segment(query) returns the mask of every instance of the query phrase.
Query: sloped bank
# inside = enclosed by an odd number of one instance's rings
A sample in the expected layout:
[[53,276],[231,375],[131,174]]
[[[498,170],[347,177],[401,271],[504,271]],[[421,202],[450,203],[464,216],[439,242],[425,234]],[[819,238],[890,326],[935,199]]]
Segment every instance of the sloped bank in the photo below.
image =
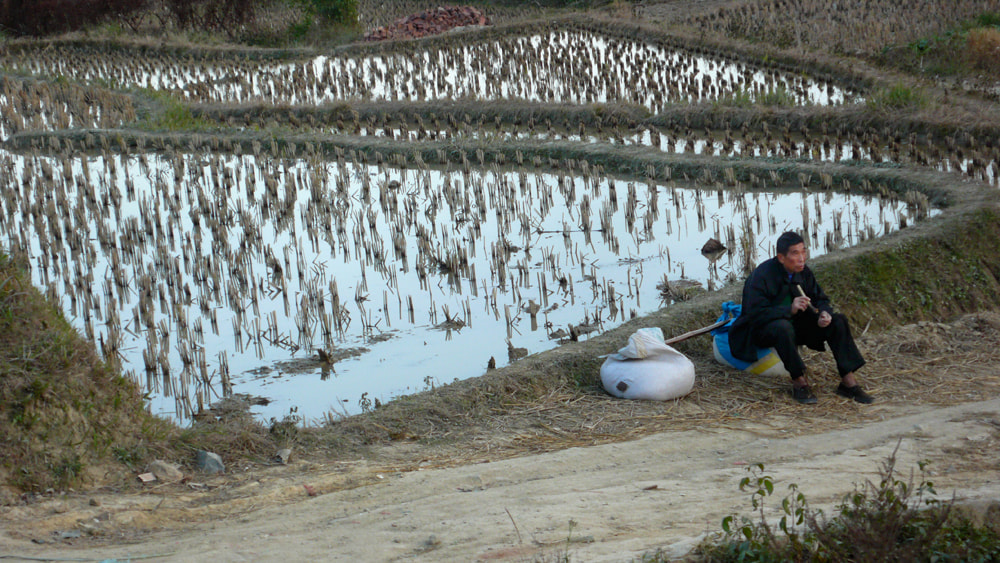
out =
[[146,413],[139,388],[99,357],[93,343],[85,341],[65,320],[60,310],[45,300],[19,265],[8,256],[0,254],[0,448],[3,452],[0,464],[0,499],[8,492],[41,491],[117,480],[107,474],[127,470],[130,465],[163,448],[164,439],[171,431],[171,424]]
[[[925,320],[946,320],[963,313],[1000,308],[1000,211],[994,205],[947,218],[934,231],[862,244],[858,249],[816,259],[812,265],[840,311],[848,316],[858,331],[884,329],[901,324]],[[346,445],[378,444],[403,439],[444,437],[482,418],[498,417],[545,403],[547,397],[558,397],[567,402],[579,397],[604,394],[597,379],[602,356],[624,345],[630,333],[640,327],[659,326],[668,336],[711,324],[719,314],[719,303],[730,298],[739,301],[738,287],[728,287],[718,292],[708,293],[641,318],[589,340],[533,355],[505,368],[421,394],[398,399],[377,410],[337,421],[326,436]],[[676,345],[679,350],[694,360],[703,378],[705,366],[714,363],[707,341],[698,339]],[[637,410],[656,409],[648,403],[636,403]],[[608,436],[598,436],[597,441],[608,441]]]

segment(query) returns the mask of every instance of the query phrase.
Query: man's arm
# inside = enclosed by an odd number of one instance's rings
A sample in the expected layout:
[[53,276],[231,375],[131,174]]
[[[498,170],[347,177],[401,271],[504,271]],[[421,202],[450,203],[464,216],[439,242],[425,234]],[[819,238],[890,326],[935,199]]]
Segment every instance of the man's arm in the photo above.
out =
[[743,313],[748,315],[750,323],[755,327],[760,327],[774,320],[791,318],[791,310],[790,303],[786,303],[781,293],[782,283],[758,269],[754,272],[749,280],[745,289],[742,306]]
[[820,312],[826,312],[832,314],[833,308],[829,298],[822,289],[812,272],[807,268],[802,272],[803,284],[803,290],[809,298],[812,305],[816,307]]

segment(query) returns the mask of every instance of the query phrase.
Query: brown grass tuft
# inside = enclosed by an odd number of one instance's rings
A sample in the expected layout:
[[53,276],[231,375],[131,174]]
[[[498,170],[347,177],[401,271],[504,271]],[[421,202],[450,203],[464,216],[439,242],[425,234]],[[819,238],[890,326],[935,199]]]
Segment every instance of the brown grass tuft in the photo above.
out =
[[967,42],[967,55],[972,66],[977,69],[992,73],[1000,73],[1000,29],[994,28],[980,28],[969,31]]

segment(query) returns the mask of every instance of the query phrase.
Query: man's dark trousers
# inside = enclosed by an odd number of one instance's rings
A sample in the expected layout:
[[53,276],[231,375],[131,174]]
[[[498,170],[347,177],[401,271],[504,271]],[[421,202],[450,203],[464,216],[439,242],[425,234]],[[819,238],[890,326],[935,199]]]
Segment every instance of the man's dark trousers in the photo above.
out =
[[862,367],[866,363],[857,348],[845,316],[839,313],[834,313],[830,324],[826,328],[817,326],[818,315],[806,312],[800,312],[792,317],[792,320],[780,319],[770,322],[752,335],[753,344],[762,348],[773,347],[793,380],[803,376],[805,372],[805,365],[796,346],[805,345],[817,351],[824,351],[824,342],[829,344],[841,377]]

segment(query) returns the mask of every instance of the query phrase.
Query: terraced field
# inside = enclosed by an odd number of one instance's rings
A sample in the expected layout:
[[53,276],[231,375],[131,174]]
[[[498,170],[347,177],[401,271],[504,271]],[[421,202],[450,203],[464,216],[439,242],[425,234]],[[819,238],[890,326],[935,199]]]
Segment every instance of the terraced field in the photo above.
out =
[[[871,78],[814,62],[776,62],[748,51],[611,22],[570,18],[554,24],[517,24],[414,42],[311,53],[140,47],[97,41],[11,42],[0,53],[3,77],[4,195],[0,224],[6,247],[29,258],[35,283],[62,307],[80,330],[151,395],[155,412],[185,420],[231,392],[262,396],[270,418],[294,412],[311,420],[364,410],[404,394],[475,375],[563,342],[579,340],[690,295],[693,287],[711,290],[739,281],[787,228],[806,233],[815,256],[883,236],[935,213],[945,198],[878,171],[907,165],[939,170],[996,186],[1000,149],[990,128],[983,133],[907,123],[902,130],[867,109],[883,87]],[[698,256],[710,237],[723,242],[729,252]],[[848,164],[865,174],[823,168],[824,163]],[[137,96],[166,109],[137,111]]]
[[[196,529],[175,549],[180,559],[238,549],[252,560],[287,550],[322,558],[328,526],[343,531],[343,552],[363,561],[380,533],[379,558],[410,556],[429,560],[544,556],[566,536],[554,520],[577,517],[598,540],[578,548],[594,559],[644,551],[677,522],[687,542],[735,503],[716,488],[761,448],[778,463],[794,448],[804,474],[833,498],[840,475],[814,471],[806,437],[789,438],[788,429],[832,429],[824,455],[836,461],[831,471],[857,471],[853,448],[881,456],[918,422],[894,418],[934,407],[938,442],[992,444],[996,436],[966,429],[976,408],[945,412],[945,407],[989,397],[997,388],[995,310],[1000,304],[997,197],[1000,180],[1000,79],[973,54],[988,43],[997,0],[887,2],[786,0],[735,3],[706,0],[611,5],[580,11],[504,6],[489,14],[494,25],[415,40],[276,49],[92,33],[0,43],[0,246],[115,373],[135,381],[151,411],[191,431],[181,437],[148,424],[117,442],[99,443],[89,430],[114,424],[77,397],[59,397],[43,383],[19,389],[9,419],[24,430],[23,455],[0,467],[0,478],[38,488],[75,483],[93,450],[118,464],[95,481],[130,488],[149,458],[212,448],[235,462],[224,477],[145,487],[140,500],[116,494],[29,505],[36,497],[2,497],[0,519],[36,556],[50,556],[44,543],[68,525],[93,538],[87,553],[154,530],[196,526],[233,514],[248,514],[246,529],[223,523],[215,536]],[[824,394],[815,411],[790,410],[785,383],[718,367],[703,340],[677,346],[697,364],[697,388],[685,399],[664,404],[611,400],[598,386],[600,356],[617,350],[635,328],[655,325],[674,335],[713,322],[720,302],[738,297],[741,280],[788,228],[802,232],[825,287],[856,328],[869,364],[861,377],[880,402],[867,411]],[[634,488],[653,492],[642,440],[620,450],[618,442],[658,433],[678,472],[700,475],[670,490],[712,495],[709,503],[673,513],[657,498],[638,512]],[[277,538],[261,552],[244,540],[274,523],[257,502],[281,506],[305,495],[327,497],[301,514],[304,532]],[[533,480],[548,485],[550,462],[572,492],[536,523],[504,504]],[[990,489],[991,462],[968,445],[943,481]],[[424,537],[440,523],[439,497],[489,535],[474,539]],[[407,487],[396,505],[372,493],[358,534],[337,518],[380,484]],[[403,2],[360,6],[366,29],[429,6]],[[939,43],[968,38],[951,67],[913,74]],[[614,522],[581,498],[606,490],[621,498]],[[6,365],[32,367],[61,343],[11,353]],[[11,316],[13,276],[0,282],[0,322]],[[840,428],[884,421],[869,443]],[[294,446],[295,464],[272,467],[272,454]],[[607,489],[607,465],[630,481]],[[907,461],[922,455],[921,437],[908,441]],[[822,378],[833,368],[819,356],[808,358]],[[55,419],[78,430],[59,443]],[[41,333],[49,321],[13,319]],[[557,451],[540,462],[516,456]],[[954,447],[934,459],[952,464]],[[711,238],[726,249],[703,253]],[[896,64],[886,53],[914,56]],[[308,536],[309,548],[287,539]]]

